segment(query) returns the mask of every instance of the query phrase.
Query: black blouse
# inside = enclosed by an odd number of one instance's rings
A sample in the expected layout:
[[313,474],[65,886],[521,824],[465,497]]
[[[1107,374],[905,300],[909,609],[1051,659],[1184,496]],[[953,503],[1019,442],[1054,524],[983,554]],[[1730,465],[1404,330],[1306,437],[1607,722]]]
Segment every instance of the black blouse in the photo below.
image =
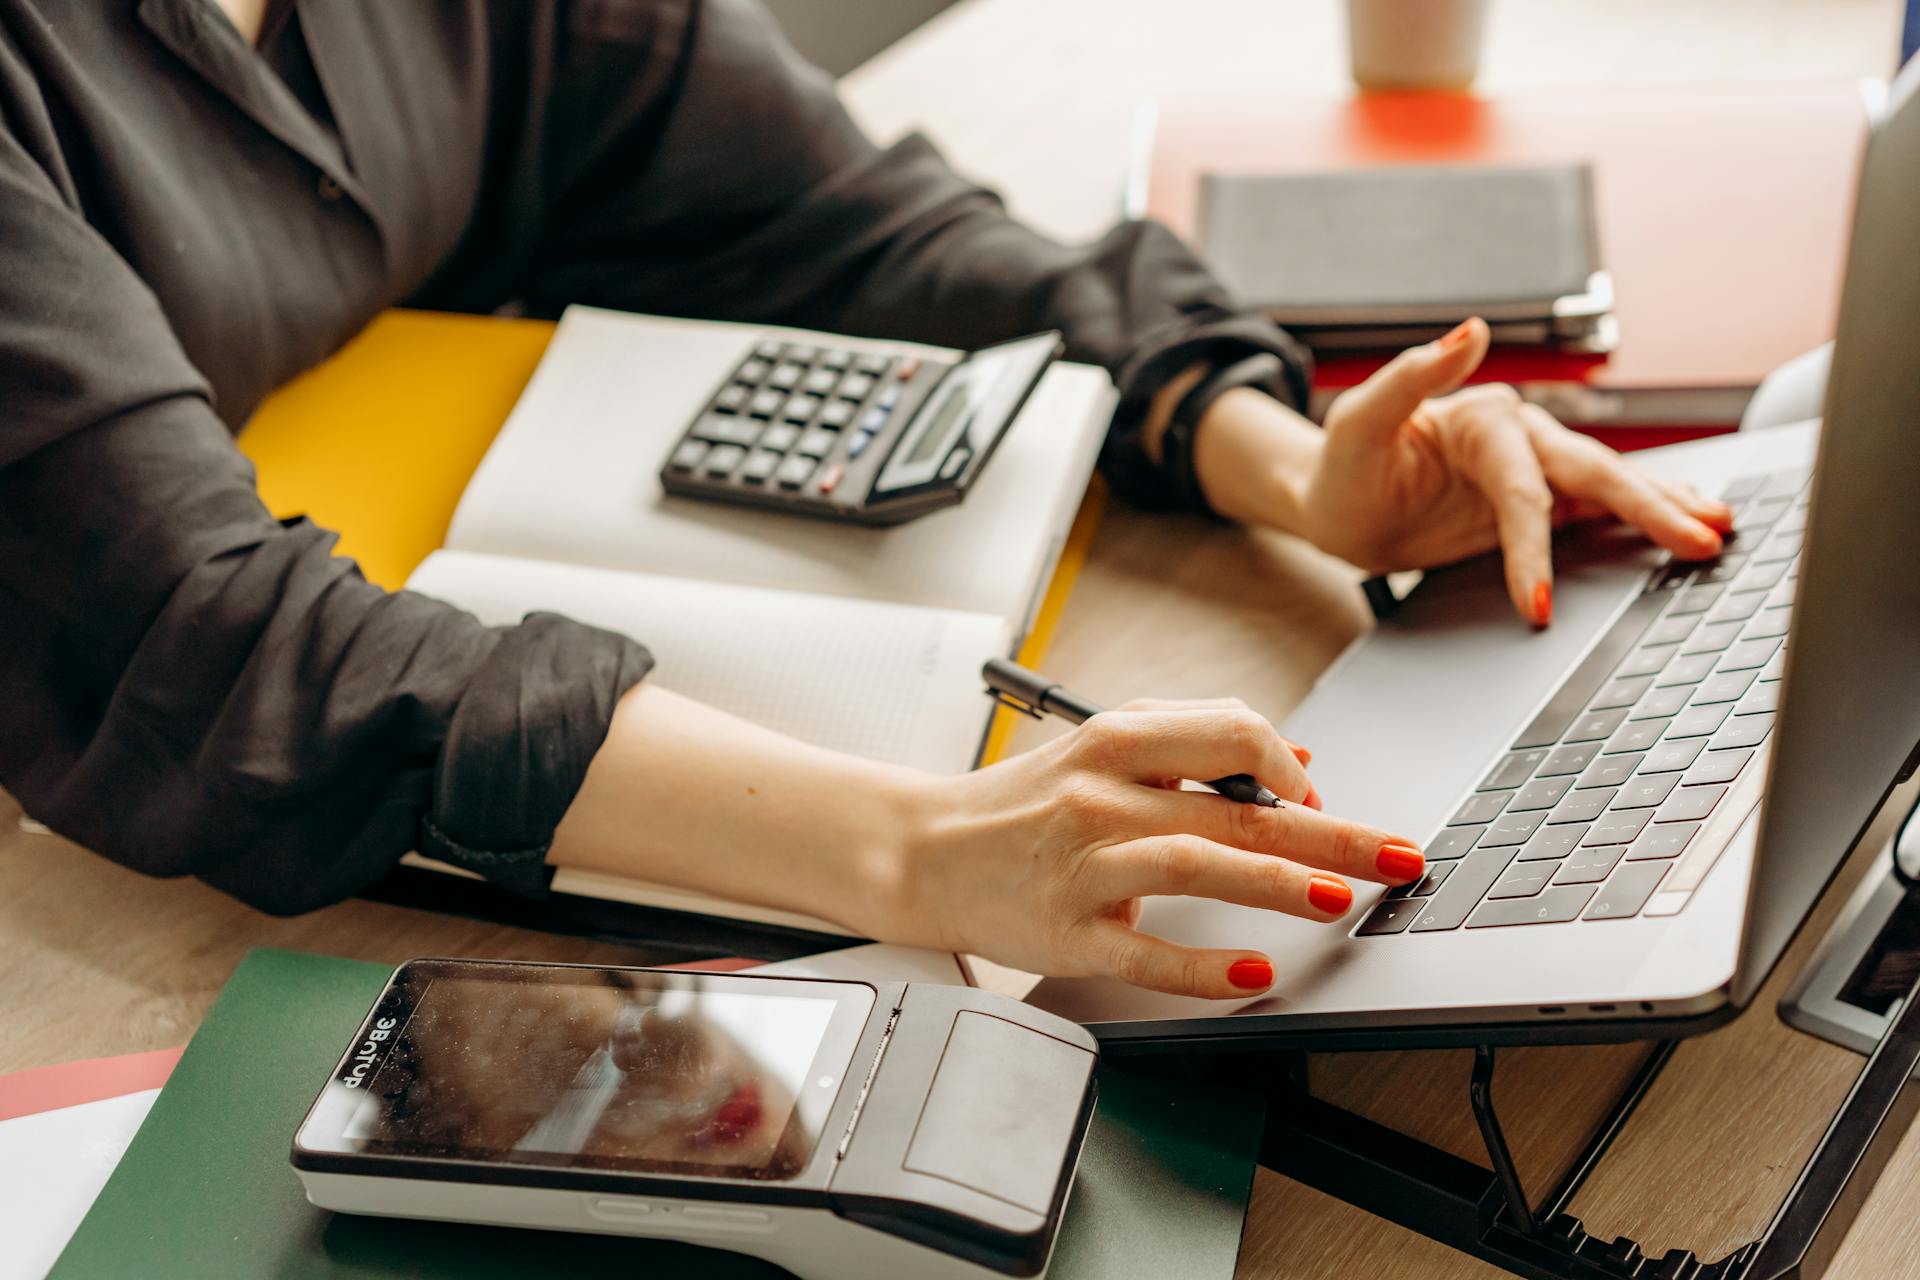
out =
[[0,782],[37,818],[98,852],[152,875],[191,874],[272,912],[295,912],[356,892],[412,848],[537,891],[549,840],[605,734],[614,704],[652,663],[634,641],[548,614],[496,629],[438,601],[373,587],[310,521],[271,519],[232,437],[267,393],[330,354],[387,306],[554,314],[569,302],[974,346],[1046,327],[1065,331],[1071,356],[1112,370],[1124,397],[1102,463],[1120,492],[1148,505],[1170,501],[1134,431],[1143,403],[1174,369],[1266,349],[1284,355],[1297,394],[1298,351],[1265,320],[1239,314],[1177,239],[1152,223],[1125,224],[1089,247],[1061,247],[1010,221],[994,196],[957,178],[920,136],[880,151],[851,124],[826,77],[797,58],[752,0],[310,0],[278,6],[260,51],[245,43],[211,0],[0,0]]

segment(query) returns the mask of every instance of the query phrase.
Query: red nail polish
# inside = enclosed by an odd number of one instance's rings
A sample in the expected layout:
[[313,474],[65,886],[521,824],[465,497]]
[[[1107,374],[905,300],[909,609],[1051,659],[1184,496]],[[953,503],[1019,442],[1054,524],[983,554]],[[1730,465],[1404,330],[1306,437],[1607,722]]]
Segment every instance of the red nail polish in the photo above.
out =
[[1312,752],[1305,747],[1290,740],[1283,739],[1286,744],[1299,763],[1304,767],[1310,765],[1313,758]]
[[1310,882],[1307,892],[1308,901],[1315,909],[1336,916],[1342,915],[1351,907],[1354,892],[1343,881],[1315,876]]
[[1264,959],[1243,959],[1233,962],[1228,969],[1228,980],[1234,987],[1245,990],[1255,990],[1264,989],[1272,985],[1274,974],[1272,963]]
[[1720,533],[1727,533],[1732,531],[1734,520],[1734,514],[1731,508],[1723,504],[1719,504],[1709,510],[1707,516],[1703,517],[1703,521]]
[[1323,803],[1316,789],[1310,784],[1302,803],[1312,809],[1319,810],[1323,809]]
[[1444,351],[1450,351],[1460,346],[1468,340],[1473,330],[1473,320],[1467,320],[1462,322],[1450,331],[1439,340],[1439,346]]
[[1533,619],[1536,626],[1544,627],[1550,624],[1552,615],[1552,589],[1550,584],[1544,581],[1536,584],[1533,594]]
[[1420,877],[1425,871],[1425,859],[1420,851],[1410,846],[1397,844],[1385,844],[1378,851],[1376,862],[1378,871],[1387,878],[1396,882],[1410,882]]

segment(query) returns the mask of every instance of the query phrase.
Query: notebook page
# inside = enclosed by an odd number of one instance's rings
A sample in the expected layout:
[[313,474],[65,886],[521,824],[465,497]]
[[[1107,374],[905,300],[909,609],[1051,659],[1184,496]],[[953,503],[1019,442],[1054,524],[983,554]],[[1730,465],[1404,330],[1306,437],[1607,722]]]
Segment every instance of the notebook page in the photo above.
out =
[[494,625],[511,624],[532,610],[548,610],[631,635],[651,649],[658,663],[649,680],[758,724],[824,747],[937,772],[961,772],[971,767],[992,709],[978,674],[984,659],[1006,652],[1012,641],[1007,624],[985,615],[766,590],[446,550],[433,554],[410,579],[408,588],[452,602]]
[[447,536],[451,549],[973,611],[1024,624],[1080,502],[1111,410],[1113,391],[1104,372],[1083,366],[1055,365],[1030,398],[963,504],[889,529],[858,527],[669,495],[658,486],[658,469],[690,420],[753,342],[765,337],[894,352],[933,349],[731,324],[651,318],[579,307],[569,308],[539,369],[469,485]]

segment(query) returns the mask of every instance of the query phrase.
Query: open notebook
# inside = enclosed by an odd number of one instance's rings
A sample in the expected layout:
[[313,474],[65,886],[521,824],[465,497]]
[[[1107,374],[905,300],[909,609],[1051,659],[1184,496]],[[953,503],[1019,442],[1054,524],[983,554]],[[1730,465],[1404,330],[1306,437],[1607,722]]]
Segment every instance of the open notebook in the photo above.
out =
[[[567,312],[541,364],[461,499],[445,544],[414,572],[407,585],[503,625],[539,609],[631,634],[656,654],[656,683],[817,745],[938,772],[963,772],[977,760],[993,712],[977,674],[986,657],[1013,654],[1033,619],[1083,495],[1113,405],[1113,388],[1102,370],[1060,363],[1048,370],[964,504],[888,529],[847,526],[667,495],[658,483],[659,464],[686,424],[752,343],[770,338],[894,354],[933,349],[742,325],[659,319],[575,307]],[[822,921],[635,881],[562,870],[555,891],[823,932],[843,932]],[[413,864],[452,872],[446,865],[414,857]]]

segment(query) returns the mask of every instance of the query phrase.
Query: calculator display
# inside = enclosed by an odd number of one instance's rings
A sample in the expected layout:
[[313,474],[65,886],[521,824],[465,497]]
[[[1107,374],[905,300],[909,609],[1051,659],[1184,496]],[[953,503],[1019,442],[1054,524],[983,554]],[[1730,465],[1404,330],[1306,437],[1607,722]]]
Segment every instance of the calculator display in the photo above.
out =
[[957,418],[969,408],[969,397],[965,386],[955,386],[945,391],[939,404],[923,426],[906,459],[907,463],[913,465],[923,464],[934,456],[948,436],[949,430]]

